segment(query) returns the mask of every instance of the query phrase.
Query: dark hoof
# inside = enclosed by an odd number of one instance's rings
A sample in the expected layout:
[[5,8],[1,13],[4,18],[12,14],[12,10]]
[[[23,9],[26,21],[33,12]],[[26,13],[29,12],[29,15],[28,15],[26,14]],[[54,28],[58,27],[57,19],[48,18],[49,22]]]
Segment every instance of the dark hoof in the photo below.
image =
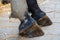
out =
[[20,36],[31,38],[41,36],[45,35],[44,34],[44,33],[40,28],[36,22],[35,23],[31,25],[32,26],[21,33],[20,32]]
[[45,16],[42,18],[40,18],[37,22],[39,25],[44,26],[48,26],[52,25],[52,21],[47,17],[49,16]]

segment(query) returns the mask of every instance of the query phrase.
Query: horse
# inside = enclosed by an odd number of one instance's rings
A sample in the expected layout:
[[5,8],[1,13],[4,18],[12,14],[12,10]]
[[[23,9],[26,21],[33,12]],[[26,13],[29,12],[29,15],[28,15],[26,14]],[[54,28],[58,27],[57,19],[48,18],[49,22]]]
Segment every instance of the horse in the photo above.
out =
[[[29,15],[28,8],[26,0],[8,0],[8,1],[6,0],[8,2],[9,1],[11,3],[11,16],[10,17],[14,18],[18,18],[21,22],[21,24],[19,26],[19,35],[26,37],[32,38],[33,37],[43,36],[44,34],[44,33],[38,25],[36,21]],[[4,0],[3,0],[3,1],[4,1]]]

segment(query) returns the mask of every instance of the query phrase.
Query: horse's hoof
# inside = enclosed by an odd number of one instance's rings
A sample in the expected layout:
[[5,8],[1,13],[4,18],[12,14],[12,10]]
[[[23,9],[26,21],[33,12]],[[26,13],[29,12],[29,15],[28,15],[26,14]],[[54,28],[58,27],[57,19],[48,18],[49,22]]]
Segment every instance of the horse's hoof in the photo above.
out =
[[35,23],[30,26],[32,27],[30,27],[21,33],[20,34],[21,36],[30,38],[42,36],[44,35],[44,33],[40,28],[36,22]]
[[45,16],[41,18],[36,22],[40,25],[43,26],[47,26],[52,25],[52,21],[47,17],[49,16]]

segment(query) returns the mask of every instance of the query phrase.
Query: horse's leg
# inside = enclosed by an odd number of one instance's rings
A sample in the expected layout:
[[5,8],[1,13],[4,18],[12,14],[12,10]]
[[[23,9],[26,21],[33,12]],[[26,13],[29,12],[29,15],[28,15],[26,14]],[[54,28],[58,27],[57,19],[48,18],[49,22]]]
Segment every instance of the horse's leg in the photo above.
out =
[[23,20],[22,22],[21,20],[21,25],[19,27],[19,33],[21,36],[28,37],[36,37],[44,35],[43,31],[41,30],[36,22],[32,17],[28,15],[27,6],[26,0],[11,0],[11,4],[12,16],[15,17],[20,18],[18,19]]
[[37,0],[26,0],[27,2],[29,12],[33,13],[32,14],[32,17],[36,20],[39,25],[43,26],[47,26],[52,24],[51,20],[47,17],[49,16],[46,16],[46,13],[42,11],[39,7],[37,3]]

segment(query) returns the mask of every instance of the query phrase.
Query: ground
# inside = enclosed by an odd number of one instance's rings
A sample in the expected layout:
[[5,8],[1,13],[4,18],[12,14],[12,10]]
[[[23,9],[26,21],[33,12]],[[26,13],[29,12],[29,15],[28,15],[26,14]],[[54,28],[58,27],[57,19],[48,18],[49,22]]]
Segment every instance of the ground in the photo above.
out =
[[[18,39],[18,27],[20,23],[18,19],[13,18],[9,19],[10,12],[7,12],[11,10],[10,9],[8,6],[0,7],[1,10],[4,10],[2,11],[4,12],[0,11],[0,40],[60,40],[60,0],[42,0],[41,2],[38,0],[39,8],[40,6],[41,10],[45,11],[47,15],[47,17],[48,15],[51,20],[52,20],[53,24],[51,26],[41,27],[45,34],[44,36],[33,38],[29,38],[19,37]],[[3,7],[5,9],[2,9]],[[5,8],[6,7],[8,8]]]

